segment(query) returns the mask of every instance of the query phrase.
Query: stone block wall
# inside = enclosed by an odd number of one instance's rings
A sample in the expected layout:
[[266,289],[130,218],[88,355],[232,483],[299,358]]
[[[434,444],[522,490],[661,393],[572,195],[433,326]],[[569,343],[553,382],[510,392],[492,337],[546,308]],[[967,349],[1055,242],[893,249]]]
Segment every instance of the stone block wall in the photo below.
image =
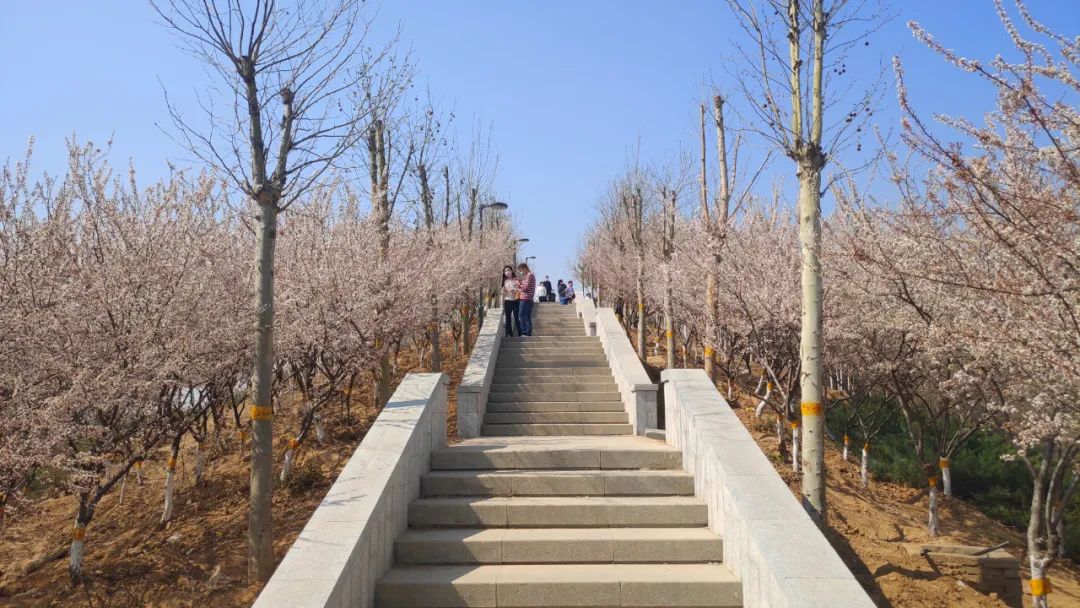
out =
[[933,568],[942,575],[961,580],[980,593],[996,596],[1012,608],[1022,608],[1023,592],[1019,560],[1003,549],[976,556],[971,554],[984,548],[979,547],[956,545],[906,545],[905,549],[911,553],[923,554]]

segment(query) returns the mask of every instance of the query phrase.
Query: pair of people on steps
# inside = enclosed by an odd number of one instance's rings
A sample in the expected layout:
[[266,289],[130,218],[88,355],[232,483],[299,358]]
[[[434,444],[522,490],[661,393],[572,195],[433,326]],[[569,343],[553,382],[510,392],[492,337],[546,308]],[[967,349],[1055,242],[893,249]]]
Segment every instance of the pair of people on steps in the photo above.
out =
[[513,266],[508,265],[503,268],[503,284],[502,288],[504,315],[505,335],[509,337],[513,336],[515,327],[519,336],[531,336],[532,328],[532,312],[536,288],[536,278],[527,265],[523,263],[518,265],[516,273]]
[[559,301],[561,305],[566,305],[573,301],[576,295],[574,289],[572,280],[565,283],[560,279],[558,282],[558,291]]

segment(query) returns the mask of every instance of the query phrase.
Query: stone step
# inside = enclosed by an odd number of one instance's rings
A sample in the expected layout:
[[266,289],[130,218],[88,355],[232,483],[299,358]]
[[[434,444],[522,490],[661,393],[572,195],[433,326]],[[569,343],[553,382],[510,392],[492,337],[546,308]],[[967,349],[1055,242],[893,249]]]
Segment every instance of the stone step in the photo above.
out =
[[500,353],[497,359],[498,364],[553,362],[558,362],[579,361],[589,363],[607,363],[606,355],[600,354],[578,353],[554,354],[530,354]]
[[496,363],[496,372],[505,371],[536,369],[571,368],[583,368],[587,367],[600,368],[606,370],[610,373],[610,368],[607,361],[603,359],[597,360],[543,361],[504,361],[500,358]]
[[681,470],[682,453],[659,442],[652,442],[639,437],[585,438],[575,439],[567,437],[533,437],[496,439],[480,437],[438,450],[431,455],[431,470],[488,470],[495,469],[518,470],[579,469],[621,470],[627,469]]
[[548,379],[518,382],[493,382],[490,389],[491,393],[513,392],[526,390],[531,391],[539,390],[549,392],[617,392],[617,386],[612,378],[595,382],[573,381],[562,381],[557,378],[548,378]]
[[432,471],[421,476],[421,495],[426,497],[473,496],[664,496],[680,495],[692,496],[694,492],[693,476],[679,470],[498,470],[486,471],[464,470]]
[[631,424],[571,424],[483,424],[481,431],[484,436],[572,436],[595,435],[599,436],[614,435],[631,435],[633,431]]
[[589,606],[594,607],[705,607],[733,607],[742,605],[741,583],[726,566],[718,564],[568,564],[460,566],[394,567],[377,583],[374,602],[379,608],[452,607],[541,607]]
[[624,411],[585,411],[517,412],[504,413],[488,411],[484,418],[484,424],[516,424],[539,423],[629,423],[628,414]]
[[509,402],[507,403],[487,403],[487,413],[528,413],[551,412],[621,412],[626,410],[621,402],[533,402]]
[[523,337],[519,336],[505,337],[501,338],[503,343],[532,343],[536,344],[547,343],[591,343],[600,344],[599,337],[582,335],[580,336],[569,336],[564,338],[540,336],[529,336]]
[[453,528],[409,530],[395,542],[396,563],[417,565],[464,564],[581,563],[660,563],[723,562],[723,543],[721,538],[707,528]]
[[693,497],[681,496],[627,497],[603,496],[549,497],[460,497],[422,498],[410,503],[408,515],[410,528],[445,527],[525,527],[540,528],[653,527],[700,527],[708,525],[708,509],[705,502]]
[[560,401],[579,402],[616,402],[621,401],[621,394],[616,391],[571,391],[553,390],[549,391],[533,390],[518,390],[514,391],[494,392],[489,394],[488,403],[511,402],[556,402]]
[[500,348],[499,354],[516,355],[572,354],[578,353],[585,354],[604,354],[602,345],[596,344],[559,344],[541,345],[514,343],[516,344],[503,344]]
[[521,378],[530,379],[559,379],[567,381],[571,380],[589,382],[596,381],[601,378],[608,381],[614,379],[609,367],[593,367],[576,368],[570,367],[554,368],[536,368],[520,367],[514,375],[497,371],[493,377],[493,382],[505,383],[507,379]]

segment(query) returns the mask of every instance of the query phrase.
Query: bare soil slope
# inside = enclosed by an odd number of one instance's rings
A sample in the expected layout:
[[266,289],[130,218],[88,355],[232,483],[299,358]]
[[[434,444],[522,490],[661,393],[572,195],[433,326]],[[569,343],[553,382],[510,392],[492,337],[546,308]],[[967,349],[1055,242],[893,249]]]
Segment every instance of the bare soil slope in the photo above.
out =
[[[72,590],[67,575],[67,551],[76,503],[71,496],[46,497],[25,506],[0,528],[0,606],[37,607],[218,607],[251,605],[261,586],[246,583],[246,539],[249,480],[248,451],[234,444],[211,453],[202,485],[195,485],[189,445],[181,451],[174,520],[164,529],[158,523],[163,505],[166,450],[160,450],[143,465],[144,485],[137,485],[133,474],[127,481],[122,504],[117,490],[102,500],[93,522],[87,529],[86,585]],[[327,412],[327,441],[319,446],[313,439],[304,447],[292,482],[277,489],[274,496],[275,556],[279,562],[379,413],[360,404],[370,403],[370,395],[356,390],[350,420],[336,407]],[[279,469],[287,440],[285,431],[296,428],[294,417],[287,412],[275,417],[275,470]],[[453,394],[467,360],[459,355],[448,357],[443,366],[452,379],[450,417],[453,421]],[[398,364],[401,371],[417,368],[415,358],[402,357]]]
[[[942,575],[924,558],[911,555],[901,546],[906,543],[923,543],[989,546],[1008,540],[1007,551],[1020,558],[1026,592],[1027,578],[1023,531],[1008,527],[988,517],[962,500],[945,497],[940,504],[941,534],[932,540],[927,533],[928,499],[924,492],[902,485],[871,480],[870,487],[865,490],[860,487],[858,462],[844,462],[841,452],[829,446],[826,454],[828,517],[826,536],[879,606],[931,608],[1007,608],[1004,602],[978,592],[952,577]],[[779,460],[774,422],[755,419],[752,407],[745,405],[735,410],[796,496],[801,499],[798,479],[788,462]],[[1052,591],[1049,605],[1058,608],[1080,606],[1080,568],[1067,561],[1056,563],[1051,572]],[[1025,595],[1025,606],[1030,606],[1030,596]]]

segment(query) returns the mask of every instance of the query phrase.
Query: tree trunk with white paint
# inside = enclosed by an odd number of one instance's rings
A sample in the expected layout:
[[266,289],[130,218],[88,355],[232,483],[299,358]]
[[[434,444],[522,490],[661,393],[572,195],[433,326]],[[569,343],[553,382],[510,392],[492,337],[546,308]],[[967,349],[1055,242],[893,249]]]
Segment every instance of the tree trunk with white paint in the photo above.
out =
[[869,463],[870,445],[869,443],[865,443],[862,450],[862,455],[860,471],[860,477],[861,485],[864,489],[868,488],[869,476]]
[[939,466],[941,471],[942,487],[943,494],[946,496],[952,496],[951,473],[950,460],[946,457],[939,458]]
[[166,472],[164,494],[164,508],[159,523],[163,526],[172,520],[174,508],[175,472],[180,442],[180,435],[174,441],[168,458],[166,462]]
[[939,518],[937,477],[930,477],[928,481],[929,485],[928,520],[929,536],[936,537],[939,533]]
[[325,424],[322,415],[317,412],[314,416],[313,422],[315,431],[316,440],[320,445],[325,443],[327,439]]
[[85,554],[85,537],[87,522],[81,507],[80,512],[76,519],[75,525],[73,531],[71,544],[69,552],[69,574],[71,582],[73,586],[77,585],[81,579],[83,562]]
[[299,446],[299,441],[295,438],[290,438],[285,454],[281,473],[280,474],[280,479],[283,483],[287,481],[291,475],[293,469],[296,452]]
[[768,400],[771,394],[772,388],[772,381],[766,383],[766,391],[764,395],[760,400],[755,409],[755,415],[758,419],[762,417],[768,404]]
[[850,442],[849,437],[846,433],[843,437],[843,447],[842,456],[844,461],[847,462],[849,461],[849,444]]

